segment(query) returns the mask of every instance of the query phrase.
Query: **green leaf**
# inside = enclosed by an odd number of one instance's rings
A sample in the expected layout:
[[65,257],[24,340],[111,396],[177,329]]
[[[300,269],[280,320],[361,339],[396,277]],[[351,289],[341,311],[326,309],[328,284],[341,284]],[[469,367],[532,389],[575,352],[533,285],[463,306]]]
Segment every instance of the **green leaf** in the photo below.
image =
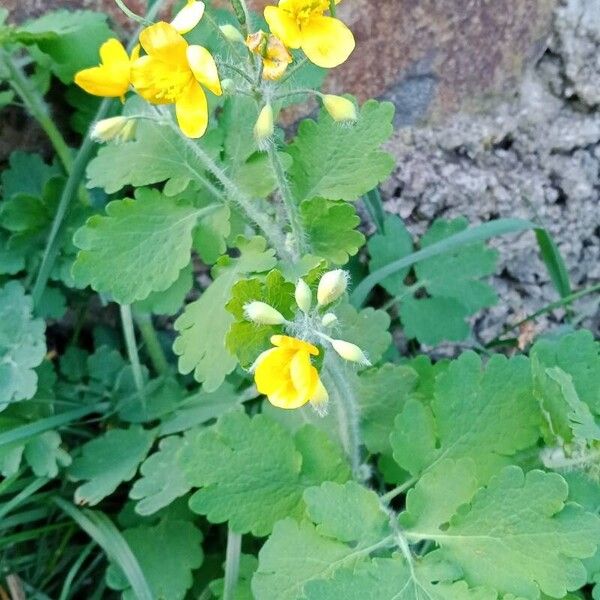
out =
[[261,353],[271,347],[270,340],[271,336],[277,333],[282,333],[282,326],[259,325],[246,319],[244,313],[244,306],[253,301],[263,301],[277,310],[287,319],[293,319],[295,305],[294,294],[295,286],[285,280],[279,271],[274,270],[265,277],[264,282],[257,278],[242,280],[235,284],[232,289],[232,297],[226,309],[235,316],[236,322],[232,324],[227,337],[226,344],[229,351],[237,357],[242,367],[249,367]]
[[[137,559],[152,591],[152,597],[156,600],[182,600],[193,583],[192,571],[200,567],[203,561],[203,553],[201,545],[203,537],[201,531],[188,521],[165,518],[156,527],[142,526],[125,530],[123,536]],[[107,581],[112,589],[121,590],[123,600],[138,600],[134,590],[129,587],[121,572],[115,564],[111,564],[107,571]]]
[[378,549],[390,547],[392,538],[389,526],[389,516],[381,506],[375,493],[351,481],[343,485],[327,481],[318,488],[310,488],[305,493],[308,514],[315,523],[286,519],[276,524],[270,537],[261,550],[259,556],[259,567],[253,579],[252,590],[257,600],[296,600],[303,597],[302,592],[306,583],[312,580],[331,577],[337,570],[356,565]]
[[78,284],[84,286],[90,284],[97,292],[110,293],[119,304],[127,304],[147,298],[151,292],[164,291],[177,281],[180,271],[189,263],[192,243],[192,231],[200,214],[200,210],[190,205],[183,205],[155,190],[138,189],[135,200],[129,199],[110,202],[106,208],[106,216],[93,216],[75,235],[74,242],[81,249],[73,266],[73,276]]
[[186,438],[171,436],[161,440],[158,451],[148,457],[140,467],[141,478],[136,481],[129,494],[131,499],[138,500],[135,510],[139,515],[150,515],[167,506],[176,499],[182,496],[190,490],[192,486],[188,482],[184,471],[180,466],[183,448],[187,442]]
[[57,476],[59,471],[59,467],[68,467],[71,463],[71,458],[67,452],[61,448],[62,440],[59,434],[55,431],[47,431],[36,436],[25,444],[24,449],[24,455],[27,462],[36,476],[53,478]]
[[523,356],[508,359],[498,355],[492,357],[483,370],[480,358],[475,353],[467,352],[450,364],[447,370],[438,376],[435,382],[435,394],[429,406],[415,399],[408,400],[402,413],[396,418],[394,430],[390,437],[395,461],[415,476],[427,470],[443,459],[469,457],[474,460],[482,483],[507,462],[508,457],[534,444],[539,436],[540,415],[532,391],[529,360]]
[[191,262],[181,270],[177,279],[170,287],[163,291],[157,292],[153,292],[146,298],[135,303],[133,308],[137,311],[155,314],[173,315],[179,311],[184,303],[186,297],[192,288],[194,279],[192,265]]
[[[408,337],[417,339],[422,343],[433,345],[445,340],[460,341],[469,336],[470,328],[465,319],[480,309],[494,304],[497,298],[492,288],[478,279],[494,273],[498,252],[486,248],[482,241],[449,250],[443,254],[419,262],[413,267],[417,281],[409,287],[403,283],[408,271],[408,266],[382,280],[381,284],[400,303],[400,315]],[[384,232],[373,237],[368,244],[372,259],[369,267],[372,273],[411,254],[412,248],[406,228],[399,217],[390,216],[386,218]],[[465,219],[460,218],[452,221],[436,220],[421,239],[421,247],[425,249],[465,230],[469,224]],[[413,295],[421,290],[425,290],[429,297],[422,299]]]
[[393,133],[392,121],[394,110],[393,104],[371,100],[365,103],[361,109],[358,121],[351,125],[341,125],[333,120],[325,110],[321,111],[318,122],[308,119],[301,122],[297,136],[287,150],[294,161],[289,173],[294,195],[300,201],[316,197],[334,200],[354,201],[388,177],[394,166],[393,158],[379,148]]
[[[304,511],[303,492],[306,488],[330,479],[345,481],[350,473],[340,450],[329,441],[326,435],[307,426],[293,436],[280,425],[268,418],[260,415],[251,419],[241,412],[233,412],[222,417],[214,427],[199,431],[183,451],[182,457],[189,481],[195,486],[202,487],[190,498],[190,507],[194,512],[205,515],[213,523],[229,522],[229,526],[237,533],[251,533],[257,536],[268,535],[275,522],[288,516],[300,517]],[[318,444],[319,452],[315,455],[314,444]]]
[[600,440],[600,428],[597,424],[587,404],[581,401],[578,396],[572,380],[571,376],[557,366],[546,370],[547,375],[559,385],[563,397],[568,407],[567,417],[574,436],[575,440],[584,442]]
[[50,67],[55,75],[60,78],[63,83],[70,83],[75,73],[81,69],[98,65],[99,59],[99,46],[113,34],[106,23],[106,15],[100,12],[84,11],[60,10],[51,12],[22,26],[19,31],[40,36],[33,40],[42,52],[51,57]]
[[209,132],[198,142],[186,143],[176,131],[152,120],[142,120],[138,124],[136,131],[136,139],[122,144],[110,144],[102,147],[95,158],[87,166],[88,188],[101,187],[108,193],[115,193],[127,185],[138,187],[168,181],[167,186],[180,192],[186,188],[190,182],[204,176],[204,168],[193,153],[193,144],[199,144],[211,157],[216,158],[221,148],[221,138],[218,132]]
[[345,301],[335,309],[338,321],[333,332],[333,337],[350,342],[359,346],[372,364],[377,364],[389,347],[391,342],[391,336],[388,330],[390,323],[389,315],[385,311],[368,308],[358,311]]
[[319,198],[313,198],[302,203],[300,207],[301,216],[312,253],[329,261],[335,265],[342,265],[348,262],[350,256],[356,255],[360,247],[364,244],[365,238],[356,228],[360,223],[360,219],[353,206],[343,202],[334,202]]
[[426,564],[419,563],[411,569],[403,558],[377,558],[366,564],[360,564],[355,568],[350,568],[337,571],[333,578],[307,582],[303,600],[361,600],[367,598],[375,598],[379,600],[497,600],[496,592],[485,588],[470,589],[464,581],[453,582],[457,577],[456,569],[446,567],[433,569]]
[[565,596],[567,591],[577,589],[586,582],[586,573],[580,559],[593,555],[600,540],[600,519],[573,504],[565,505],[569,488],[561,476],[533,470],[525,475],[520,468],[513,466],[506,467],[489,481],[488,487],[477,491],[475,471],[470,461],[464,460],[452,465],[451,461],[441,464],[407,495],[407,512],[400,517],[408,540],[433,540],[439,545],[445,558],[455,563],[462,569],[466,581],[472,585],[481,585],[526,598],[538,598],[540,591],[557,598]]
[[61,176],[61,171],[56,163],[49,165],[45,163],[40,155],[18,151],[14,151],[9,158],[9,167],[3,171],[0,177],[2,183],[3,197],[5,201],[12,199],[15,195],[20,194],[36,197],[42,196],[47,182],[52,178]]
[[394,419],[402,410],[407,400],[412,394],[418,378],[417,374],[411,367],[388,364],[378,369],[371,369],[364,372],[359,376],[357,395],[361,411],[361,420],[364,443],[371,453],[382,453],[391,455],[392,450],[389,440],[389,436],[394,427]]
[[184,313],[175,321],[175,328],[180,334],[174,343],[173,350],[179,357],[179,371],[184,374],[194,371],[194,378],[203,383],[206,391],[213,391],[219,387],[225,378],[236,366],[237,360],[225,346],[225,340],[228,332],[234,321],[234,316],[225,308],[231,297],[232,289],[237,280],[249,273],[267,271],[275,267],[274,251],[266,248],[266,243],[263,238],[255,237],[248,241],[239,238],[238,245],[241,253],[238,259],[222,257],[215,266],[212,273],[215,279],[198,300],[186,306]]
[[84,484],[79,486],[75,492],[75,503],[82,505],[95,505],[107,496],[113,493],[122,482],[131,480],[136,472],[139,465],[145,458],[154,440],[155,435],[154,431],[148,431],[135,426],[128,429],[111,429],[101,436],[93,439],[82,446],[82,454],[75,458],[69,470],[69,474],[75,481],[86,480]]
[[12,402],[33,398],[37,388],[37,375],[33,369],[41,363],[46,353],[45,332],[44,320],[32,318],[33,303],[31,297],[27,295],[19,282],[15,281],[8,281],[0,290],[0,411],[4,410]]

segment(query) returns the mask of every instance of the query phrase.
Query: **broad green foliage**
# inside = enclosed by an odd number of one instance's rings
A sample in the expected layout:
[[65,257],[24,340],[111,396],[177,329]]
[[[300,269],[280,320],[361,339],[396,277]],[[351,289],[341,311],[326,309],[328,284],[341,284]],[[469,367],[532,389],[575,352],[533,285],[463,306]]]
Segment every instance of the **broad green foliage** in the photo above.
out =
[[241,533],[250,532],[259,536],[268,534],[277,520],[290,515],[301,515],[303,510],[302,493],[308,487],[327,480],[342,481],[348,478],[348,470],[339,450],[328,441],[326,436],[308,427],[299,431],[294,438],[280,426],[266,417],[256,417],[250,421],[242,413],[231,413],[221,419],[214,429],[201,432],[192,440],[182,458],[190,480],[194,486],[203,486],[190,498],[190,508],[195,512],[206,515],[211,522],[227,521],[234,530]]
[[68,474],[75,480],[86,480],[86,482],[78,487],[75,493],[75,499],[78,504],[94,505],[115,491],[118,485],[133,478],[139,465],[148,453],[154,439],[154,432],[146,431],[139,427],[132,427],[128,429],[111,429],[103,435],[85,444],[82,448],[82,454],[74,459]]
[[[192,570],[199,568],[204,560],[201,544],[203,536],[200,530],[188,521],[166,517],[156,526],[141,526],[126,530],[122,533],[139,563],[148,582],[154,598],[158,600],[182,600],[193,583]],[[121,591],[123,600],[136,600],[136,596],[119,568],[112,564],[107,571],[107,583],[112,589]]]
[[357,123],[340,128],[326,112],[322,111],[317,122],[307,119],[300,124],[298,135],[287,150],[293,159],[293,164],[289,172],[295,196],[299,201],[320,197],[331,200],[354,201],[388,177],[394,165],[394,161],[390,155],[380,150],[380,145],[389,138],[393,131],[391,123],[394,112],[393,104],[386,102],[367,101],[362,108]]
[[[414,267],[415,283],[405,284],[408,268],[385,279],[382,284],[399,305],[400,316],[407,336],[416,338],[423,343],[433,345],[446,340],[459,341],[468,338],[470,328],[466,319],[481,309],[493,305],[498,298],[492,288],[480,279],[494,273],[498,252],[489,249],[482,243],[475,243],[418,263]],[[370,271],[375,270],[412,253],[413,247],[411,237],[399,217],[389,215],[385,221],[385,232],[373,236],[367,245],[371,254]],[[420,247],[424,248],[466,229],[469,223],[463,218],[450,221],[436,220],[420,241]],[[420,290],[427,291],[427,298],[414,296]]]
[[260,238],[254,238],[248,241],[239,241],[240,257],[236,259],[224,257],[218,261],[213,270],[214,281],[198,300],[186,306],[184,314],[175,322],[175,327],[180,334],[173,347],[174,352],[179,356],[179,370],[183,373],[193,372],[196,379],[203,383],[206,391],[214,391],[235,367],[236,359],[225,346],[225,339],[234,320],[234,316],[225,308],[230,299],[233,286],[240,278],[247,274],[268,271],[275,266],[274,251],[267,250],[265,241]]
[[180,203],[156,191],[142,188],[135,193],[137,198],[111,202],[106,208],[107,216],[95,216],[90,218],[84,227],[77,232],[74,241],[81,250],[73,267],[73,274],[77,283],[83,286],[90,284],[96,291],[108,293],[118,302],[126,304],[147,298],[150,293],[164,291],[177,281],[180,272],[189,262],[192,243],[192,232],[197,220],[207,209],[197,209],[193,205]]
[[429,405],[415,399],[408,400],[403,410],[396,419],[394,430],[390,438],[395,460],[415,476],[428,470],[443,459],[469,457],[475,461],[481,482],[485,482],[487,478],[518,452],[534,444],[539,436],[540,414],[533,396],[529,361],[523,357],[509,359],[499,356],[492,357],[484,369],[478,356],[470,352],[464,354],[436,378],[434,397]]
[[[600,530],[600,519],[575,505],[564,506],[568,493],[568,486],[561,476],[531,470],[526,476],[518,467],[507,467],[489,481],[488,487],[478,491],[472,465],[466,459],[455,463],[441,464],[427,475],[407,497],[407,511],[401,519],[409,539],[429,539],[438,542],[444,557],[460,566],[466,579],[470,582],[528,598],[536,597],[538,589],[554,597],[562,597],[570,590],[577,589],[586,582],[586,573],[580,559],[593,555]],[[466,502],[470,506],[458,510]]]
[[356,255],[359,249],[364,243],[365,239],[363,234],[356,230],[360,220],[353,206],[343,202],[333,202],[319,198],[303,201],[300,207],[301,215],[312,253],[329,261],[334,265],[342,265],[349,261],[349,257]]
[[4,287],[0,288],[0,411],[4,409],[12,402],[32,398],[37,388],[37,375],[33,369],[41,363],[46,352],[45,335],[45,325],[43,320],[33,318],[32,313],[33,305],[30,297],[26,295],[21,285],[16,281],[10,281]]

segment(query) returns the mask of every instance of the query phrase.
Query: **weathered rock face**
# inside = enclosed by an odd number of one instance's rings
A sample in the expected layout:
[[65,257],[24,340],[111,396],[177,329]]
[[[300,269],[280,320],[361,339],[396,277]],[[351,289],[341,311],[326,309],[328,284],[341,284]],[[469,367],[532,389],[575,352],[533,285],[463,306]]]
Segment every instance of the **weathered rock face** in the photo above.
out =
[[[347,0],[339,6],[340,16],[351,26],[357,41],[357,48],[347,63],[331,72],[327,85],[331,91],[347,91],[358,95],[361,100],[371,97],[387,97],[397,105],[397,124],[402,125],[464,109],[480,109],[490,97],[513,90],[526,65],[535,61],[546,48],[554,0],[376,0]],[[3,5],[13,12],[12,18],[17,21],[59,6],[95,8],[109,12],[121,26],[128,24],[112,0],[4,0]],[[253,0],[250,4],[257,12],[275,1]],[[128,6],[143,13],[143,0],[129,0]],[[218,0],[215,4],[226,6],[228,0]],[[591,3],[597,0],[580,0]]]

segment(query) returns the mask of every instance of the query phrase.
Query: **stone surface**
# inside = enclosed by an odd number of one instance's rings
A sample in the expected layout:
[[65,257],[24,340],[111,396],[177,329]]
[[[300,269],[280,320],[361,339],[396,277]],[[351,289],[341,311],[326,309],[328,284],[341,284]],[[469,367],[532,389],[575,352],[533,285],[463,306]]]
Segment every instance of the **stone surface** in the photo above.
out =
[[[556,10],[552,48],[522,80],[519,94],[482,115],[457,114],[436,126],[403,128],[398,132],[390,146],[398,161],[397,171],[384,187],[387,209],[400,214],[415,234],[421,234],[434,218],[464,215],[474,224],[500,217],[519,217],[536,220],[548,228],[556,240],[567,263],[575,289],[600,282],[600,112],[595,109],[600,86],[587,86],[593,73],[598,74],[599,38],[595,38],[595,50],[588,46],[592,38],[582,41],[581,24],[592,22],[598,3],[569,0]],[[501,299],[499,305],[477,318],[475,329],[479,341],[488,341],[499,333],[505,323],[513,323],[558,298],[539,256],[534,236],[530,233],[493,240],[502,255],[495,284]],[[587,325],[598,330],[600,294],[594,294],[576,305]],[[539,321],[541,330],[562,320],[564,312],[558,311]]]

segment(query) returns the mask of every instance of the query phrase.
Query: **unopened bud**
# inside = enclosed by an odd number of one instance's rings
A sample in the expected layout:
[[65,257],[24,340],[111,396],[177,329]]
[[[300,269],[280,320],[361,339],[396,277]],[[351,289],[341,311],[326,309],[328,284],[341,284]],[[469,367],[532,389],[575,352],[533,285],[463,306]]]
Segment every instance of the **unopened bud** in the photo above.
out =
[[299,279],[296,286],[295,291],[295,297],[296,303],[302,312],[307,313],[309,312],[311,307],[312,301],[312,295],[311,291],[309,287],[303,279]]
[[325,306],[332,303],[344,294],[347,288],[348,276],[346,272],[340,269],[337,269],[326,273],[322,276],[318,286],[317,294],[318,304],[321,306]]
[[171,22],[171,24],[176,31],[181,34],[186,34],[196,27],[196,26],[201,20],[205,10],[204,2],[195,0],[187,0],[186,4],[177,14]]
[[263,142],[272,136],[274,132],[274,114],[272,104],[266,104],[261,111],[256,122],[254,129],[254,134],[256,141],[260,143]]
[[371,366],[371,364],[361,349],[357,345],[341,340],[331,340],[332,346],[339,356],[348,361],[358,363],[367,366]]
[[237,28],[230,24],[226,24],[219,27],[220,31],[227,40],[233,43],[243,43],[244,41],[243,35],[241,33]]
[[333,313],[326,313],[322,318],[322,322],[323,326],[328,327],[332,325],[338,320],[337,316]]
[[280,325],[284,323],[285,319],[281,313],[268,304],[258,301],[244,304],[244,314],[247,319],[261,325]]
[[334,120],[338,122],[351,121],[357,121],[357,112],[355,104],[346,98],[335,95],[323,95],[323,103],[327,111]]
[[123,116],[118,116],[100,120],[95,123],[90,134],[91,138],[99,142],[115,141],[122,142],[132,139],[135,133],[135,121]]

